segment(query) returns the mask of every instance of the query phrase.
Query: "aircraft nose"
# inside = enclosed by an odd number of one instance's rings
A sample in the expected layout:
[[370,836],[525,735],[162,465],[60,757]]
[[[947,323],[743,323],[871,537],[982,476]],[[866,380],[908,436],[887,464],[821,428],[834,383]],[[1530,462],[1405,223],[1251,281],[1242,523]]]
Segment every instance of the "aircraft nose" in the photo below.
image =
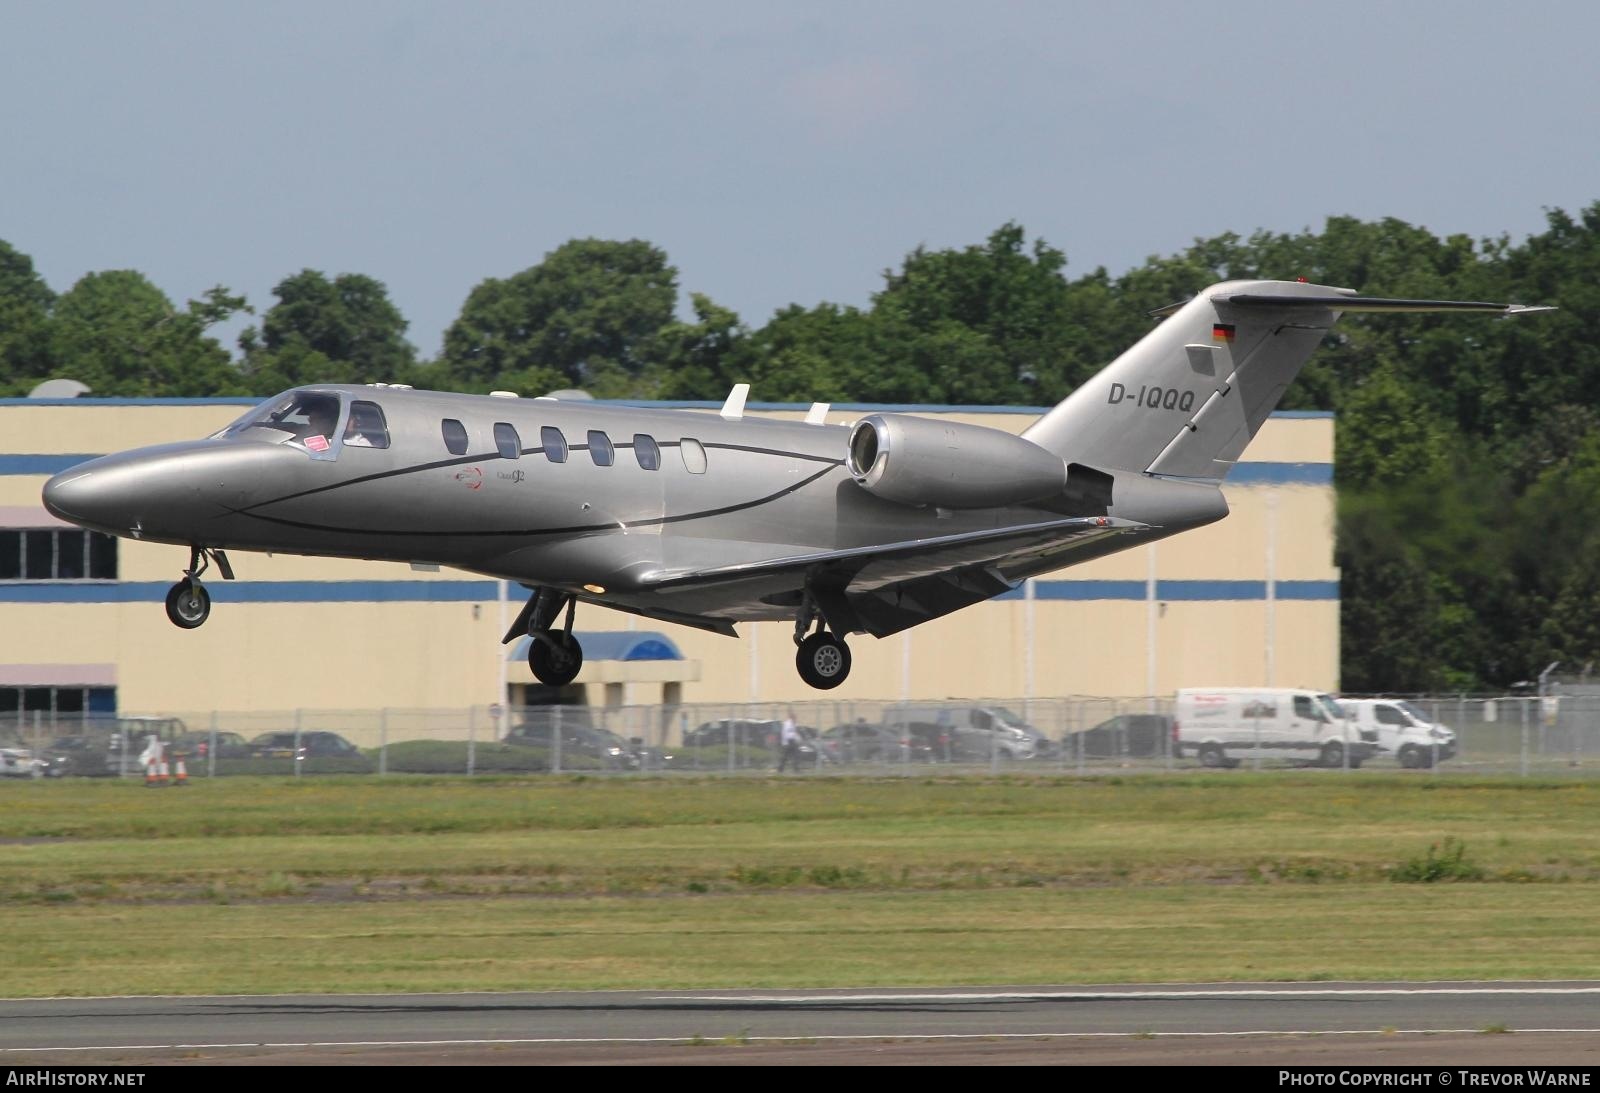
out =
[[91,481],[93,472],[83,470],[83,464],[57,474],[46,483],[42,491],[42,500],[46,510],[58,518],[75,523],[81,522],[87,514],[98,509],[95,495],[97,491]]
[[213,442],[192,442],[178,445],[166,445],[102,457],[65,470],[49,480],[42,489],[43,505],[54,515],[73,524],[115,535],[186,541],[199,532],[198,523],[214,521],[244,502],[281,451],[269,445],[224,445]]

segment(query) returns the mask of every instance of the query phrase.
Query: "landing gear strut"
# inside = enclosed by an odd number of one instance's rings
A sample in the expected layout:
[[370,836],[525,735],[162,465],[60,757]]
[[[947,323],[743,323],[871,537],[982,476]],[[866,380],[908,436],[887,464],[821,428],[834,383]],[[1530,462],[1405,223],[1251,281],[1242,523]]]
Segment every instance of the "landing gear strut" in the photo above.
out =
[[[851,666],[851,654],[843,638],[821,628],[823,621],[808,590],[804,595],[797,619],[794,638],[797,645],[796,666],[801,679],[811,687],[819,689],[832,689],[843,683],[849,674]],[[818,632],[805,636],[815,621],[818,625]]]
[[[540,588],[535,591],[503,641],[509,641],[525,632],[531,639],[528,651],[528,664],[535,678],[547,686],[560,687],[570,684],[581,670],[583,660],[582,647],[572,632],[576,602],[574,597],[554,589]],[[559,630],[554,628],[555,619],[564,607],[566,611],[565,625]]]
[[184,629],[195,629],[206,622],[210,613],[211,599],[200,578],[208,567],[210,559],[215,559],[224,579],[233,579],[232,569],[223,551],[192,546],[190,562],[183,579],[169,589],[165,601],[166,615],[174,625]]

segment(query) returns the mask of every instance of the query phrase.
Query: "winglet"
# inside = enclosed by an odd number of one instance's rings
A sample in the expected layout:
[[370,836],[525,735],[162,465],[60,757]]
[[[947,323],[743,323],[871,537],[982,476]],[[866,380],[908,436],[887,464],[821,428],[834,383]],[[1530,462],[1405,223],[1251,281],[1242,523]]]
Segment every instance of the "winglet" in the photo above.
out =
[[751,386],[747,383],[740,383],[733,386],[720,412],[722,418],[732,421],[742,419],[746,400]]
[[805,423],[811,425],[821,425],[826,424],[826,417],[831,407],[831,403],[821,402],[814,402],[809,409],[805,418]]

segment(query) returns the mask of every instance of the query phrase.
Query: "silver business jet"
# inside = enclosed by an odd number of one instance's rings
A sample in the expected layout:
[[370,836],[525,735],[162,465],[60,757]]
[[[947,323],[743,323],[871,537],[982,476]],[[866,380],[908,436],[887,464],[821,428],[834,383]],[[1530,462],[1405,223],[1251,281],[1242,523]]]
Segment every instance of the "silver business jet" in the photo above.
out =
[[57,517],[100,532],[189,547],[189,565],[167,596],[167,615],[180,628],[200,627],[211,609],[203,577],[212,563],[230,580],[229,549],[439,564],[520,583],[532,593],[504,642],[529,634],[532,674],[549,686],[571,683],[583,661],[572,623],[580,601],[731,635],[739,621],[794,619],[798,673],[812,687],[835,688],[850,672],[849,634],[887,636],[1010,590],[1027,578],[1215,522],[1228,512],[1220,485],[1307,359],[1343,312],[1461,311],[1506,315],[1549,309],[1479,302],[1379,299],[1298,281],[1225,282],[1157,313],[1163,322],[1021,435],[895,413],[871,413],[848,425],[826,425],[827,405],[816,404],[803,422],[745,418],[741,384],[718,413],[428,392],[397,386],[310,385],[280,394],[209,438],[104,456],[57,474],[43,489],[44,504]]

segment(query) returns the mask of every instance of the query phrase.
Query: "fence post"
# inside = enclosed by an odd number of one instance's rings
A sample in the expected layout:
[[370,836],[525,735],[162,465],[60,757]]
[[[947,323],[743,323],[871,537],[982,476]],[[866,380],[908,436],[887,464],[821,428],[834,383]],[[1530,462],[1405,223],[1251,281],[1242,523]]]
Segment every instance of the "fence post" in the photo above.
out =
[[294,735],[292,765],[293,773],[296,778],[301,776],[303,764],[301,748],[302,728],[302,719],[303,709],[297,707],[294,712]]
[[475,764],[476,706],[468,706],[468,732],[467,777],[473,776],[475,772]]
[[380,708],[379,727],[379,756],[378,773],[381,777],[387,774],[387,707]]
[[207,765],[207,778],[215,778],[215,770],[217,743],[218,721],[218,714],[216,710],[211,711],[208,742]]
[[1529,705],[1530,699],[1525,696],[1519,702],[1521,710],[1520,743],[1520,773],[1522,778],[1527,778],[1529,773]]

